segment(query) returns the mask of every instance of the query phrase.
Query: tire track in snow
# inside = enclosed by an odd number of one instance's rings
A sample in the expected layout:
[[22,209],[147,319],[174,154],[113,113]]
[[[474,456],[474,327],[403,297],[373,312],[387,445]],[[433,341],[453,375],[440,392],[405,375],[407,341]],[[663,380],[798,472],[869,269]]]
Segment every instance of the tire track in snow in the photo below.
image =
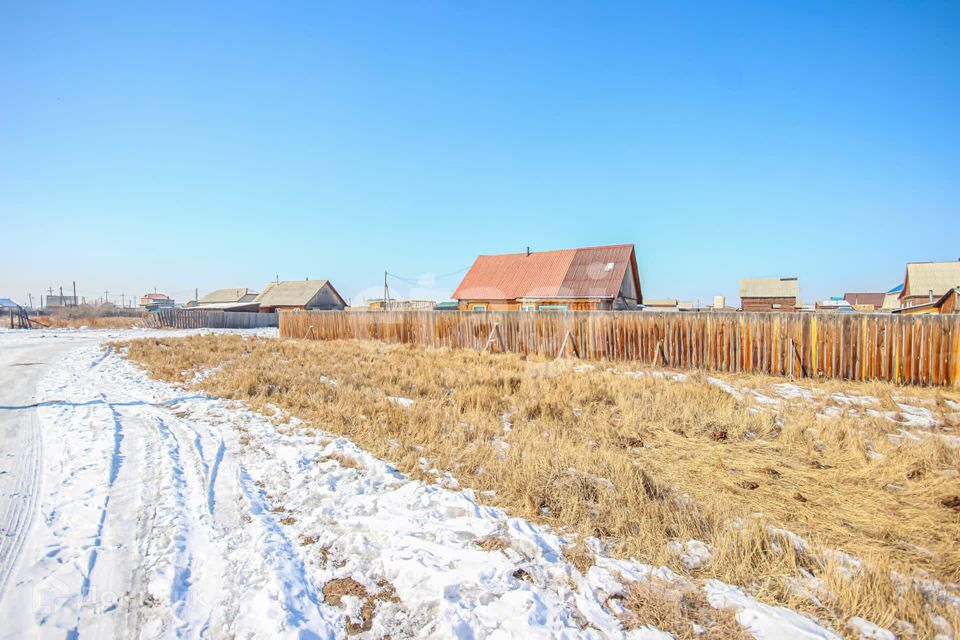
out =
[[88,603],[92,581],[92,575],[98,561],[102,547],[104,528],[107,518],[111,500],[111,491],[119,474],[123,459],[122,450],[122,444],[124,440],[124,433],[121,415],[116,408],[109,404],[105,395],[101,392],[100,397],[105,405],[109,408],[113,422],[113,448],[110,460],[106,494],[100,512],[99,519],[89,552],[89,556],[80,591],[80,605],[77,612],[77,625],[67,633],[68,638],[73,637],[78,639],[84,606]]
[[15,493],[7,500],[7,508],[0,523],[2,534],[0,538],[0,601],[4,596],[7,585],[15,568],[35,514],[40,487],[40,463],[42,456],[42,443],[36,409],[30,409],[24,436],[26,450],[16,453],[17,462],[13,472],[16,478]]

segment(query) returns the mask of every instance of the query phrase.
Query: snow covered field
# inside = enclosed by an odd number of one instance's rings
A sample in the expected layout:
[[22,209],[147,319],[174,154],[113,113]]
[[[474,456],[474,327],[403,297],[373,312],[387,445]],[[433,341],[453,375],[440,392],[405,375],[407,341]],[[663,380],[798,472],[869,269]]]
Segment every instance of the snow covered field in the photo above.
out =
[[[308,434],[292,423],[255,413],[240,404],[196,394],[152,379],[104,344],[111,340],[148,336],[149,331],[0,332],[0,566],[0,637],[297,637],[314,638],[355,637],[520,638],[669,638],[652,627],[632,628],[621,602],[628,583],[658,577],[675,589],[697,588],[665,569],[607,557],[594,539],[599,561],[583,576],[561,553],[568,542],[554,533],[479,503],[470,491],[456,491],[411,480],[344,439],[320,433]],[[704,587],[711,606],[735,610],[738,622],[757,638],[831,638],[836,636],[794,612],[758,603],[735,588],[712,580]],[[477,544],[495,537],[501,545]]]

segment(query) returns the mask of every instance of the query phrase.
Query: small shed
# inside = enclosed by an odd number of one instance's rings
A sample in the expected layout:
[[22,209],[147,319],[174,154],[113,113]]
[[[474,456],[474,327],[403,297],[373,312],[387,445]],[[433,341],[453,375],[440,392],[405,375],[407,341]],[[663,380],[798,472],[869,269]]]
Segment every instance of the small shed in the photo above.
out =
[[902,291],[899,296],[900,306],[905,307],[927,304],[935,301],[955,287],[960,286],[960,261],[952,262],[924,262],[908,263]]
[[797,310],[797,299],[799,295],[799,283],[796,277],[777,277],[772,278],[745,278],[740,280],[739,290],[741,301],[741,310],[746,311],[771,312],[792,312]]
[[286,281],[271,283],[255,299],[260,312],[271,313],[283,310],[342,310],[348,305],[328,280],[305,280],[303,281]]

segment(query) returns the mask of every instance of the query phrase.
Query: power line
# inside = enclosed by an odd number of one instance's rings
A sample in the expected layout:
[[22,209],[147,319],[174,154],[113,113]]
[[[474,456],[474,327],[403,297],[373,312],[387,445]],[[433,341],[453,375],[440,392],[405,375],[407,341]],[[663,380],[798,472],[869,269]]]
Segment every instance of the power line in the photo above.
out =
[[[389,276],[396,279],[410,284],[417,285],[421,284],[422,278],[417,279],[409,278],[392,273],[388,273]],[[423,277],[431,277],[435,280],[457,275],[469,269],[469,266],[444,274],[428,276],[426,275]]]

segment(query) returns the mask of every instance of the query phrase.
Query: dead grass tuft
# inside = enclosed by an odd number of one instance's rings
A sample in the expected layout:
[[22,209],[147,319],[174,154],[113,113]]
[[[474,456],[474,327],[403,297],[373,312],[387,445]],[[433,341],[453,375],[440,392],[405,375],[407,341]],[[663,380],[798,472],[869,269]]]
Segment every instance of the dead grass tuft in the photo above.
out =
[[746,640],[751,637],[738,623],[734,611],[715,609],[711,606],[703,592],[695,588],[683,588],[652,577],[648,582],[636,582],[629,585],[623,604],[630,615],[628,622],[632,627],[652,626],[671,635],[678,640]]
[[368,631],[372,628],[373,619],[379,602],[399,602],[394,588],[389,582],[381,580],[378,584],[379,591],[372,594],[361,584],[352,578],[346,577],[329,580],[322,588],[325,604],[340,607],[346,606],[343,601],[343,597],[353,597],[362,601],[358,619],[348,616],[346,628],[348,634],[352,635]]
[[37,321],[52,328],[63,328],[118,329],[124,329],[145,326],[142,317],[76,317],[72,318],[58,315],[53,316],[36,316]]
[[580,573],[585,575],[596,562],[596,557],[594,552],[581,540],[576,543],[567,547],[563,550],[563,554],[566,560],[572,564]]
[[510,547],[509,541],[501,535],[492,535],[477,539],[474,543],[476,546],[486,551],[501,551]]
[[363,468],[362,464],[354,457],[341,452],[335,452],[325,456],[325,460],[333,460],[341,467],[347,469],[355,469],[359,470]]

